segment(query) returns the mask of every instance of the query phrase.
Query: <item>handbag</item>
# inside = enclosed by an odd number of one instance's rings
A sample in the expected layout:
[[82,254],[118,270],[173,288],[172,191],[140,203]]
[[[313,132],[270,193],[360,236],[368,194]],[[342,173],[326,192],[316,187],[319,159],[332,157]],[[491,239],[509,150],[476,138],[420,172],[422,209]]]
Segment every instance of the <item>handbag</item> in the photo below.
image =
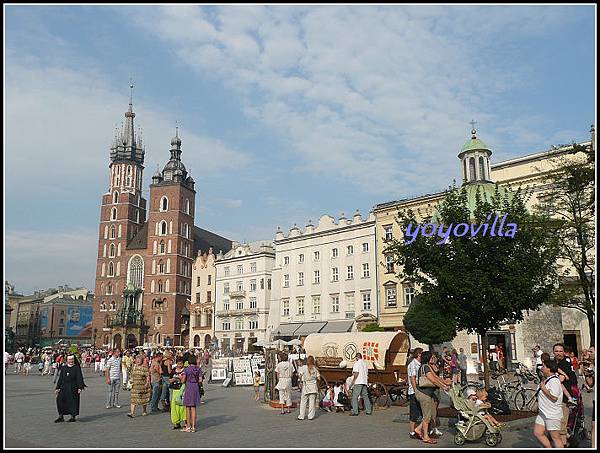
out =
[[423,365],[422,365],[418,373],[419,375],[417,387],[420,388],[437,388],[437,385],[430,381],[426,374],[422,374],[422,369]]
[[181,385],[180,392],[175,399],[175,404],[179,406],[184,406],[184,399],[185,387],[185,383],[184,383]]

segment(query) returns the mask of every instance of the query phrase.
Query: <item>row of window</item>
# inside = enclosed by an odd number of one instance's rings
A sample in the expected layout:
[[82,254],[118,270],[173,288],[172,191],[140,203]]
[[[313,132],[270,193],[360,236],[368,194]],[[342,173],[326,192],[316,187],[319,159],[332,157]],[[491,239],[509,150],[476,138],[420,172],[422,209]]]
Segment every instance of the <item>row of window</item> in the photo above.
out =
[[[372,307],[371,302],[371,295],[370,291],[361,292],[362,311],[370,311]],[[330,313],[340,313],[340,298],[339,294],[332,294],[330,297]],[[355,297],[354,293],[346,293],[346,307],[345,311],[354,313],[355,307]],[[305,297],[296,297],[296,315],[305,315]],[[312,296],[312,314],[321,314],[321,296]],[[282,299],[282,316],[290,316],[290,299]]]
[[[257,280],[254,279],[250,281],[250,292],[254,292],[257,291]],[[244,286],[242,281],[236,281],[236,291],[244,291]],[[223,294],[230,294],[230,285],[227,281],[223,286]],[[265,283],[264,279],[260,279],[260,285],[261,289],[265,289]],[[271,279],[267,279],[267,289],[270,290],[271,288]]]
[[[354,253],[354,246],[349,244],[346,248],[346,256],[352,256]],[[331,248],[331,258],[337,258],[339,255],[339,248]],[[362,253],[369,253],[369,243],[362,243]],[[320,251],[313,251],[313,261],[320,261]],[[303,264],[305,261],[305,255],[302,253],[298,255],[298,263]],[[283,265],[290,265],[290,256],[284,256]]]
[[[250,273],[254,273],[257,272],[257,264],[256,262],[252,262],[251,264],[250,262]],[[239,264],[241,265],[237,265],[237,274],[240,275],[244,273],[244,268],[243,264]],[[230,268],[231,267],[228,266],[224,267],[224,276],[226,277],[230,276]]]
[[115,311],[117,310],[117,306],[115,301],[111,301],[107,308],[107,304],[104,302],[103,301],[100,305],[100,311]]
[[[169,200],[167,196],[162,196],[159,202],[159,212],[165,212],[169,210]],[[190,200],[186,198],[183,205],[184,207],[183,212],[184,212],[189,215],[190,215],[192,209]]]
[[[171,254],[172,252],[172,248],[171,246],[172,242],[170,238],[167,242],[161,240],[160,242],[154,241],[153,248],[153,254],[155,255],[160,254],[158,255]],[[187,241],[183,240],[179,242],[179,250],[181,255],[188,257],[190,257],[191,251],[191,246]]]
[[[396,285],[386,287],[386,304],[385,306],[390,308],[397,307],[397,292]],[[404,287],[404,307],[409,307],[414,300],[415,296],[415,289],[412,287]]]
[[[248,328],[244,329],[244,319],[235,319],[235,330],[255,330],[259,329],[259,320],[250,320],[248,323]],[[222,331],[231,331],[231,322],[228,320],[222,322]]]
[[[240,310],[244,309],[244,305],[245,305],[243,298],[242,300],[237,300],[235,304],[235,310]],[[249,308],[252,309],[256,309],[257,307],[257,299],[255,298],[249,298]],[[231,310],[230,305],[230,300],[227,299],[223,301],[223,307],[225,311]]]
[[[119,195],[118,191],[114,191],[113,196],[112,203],[114,204],[118,204],[119,200]],[[139,208],[141,200],[141,195],[138,193],[136,197],[136,204]]]
[[[208,303],[212,302],[212,293],[211,291],[207,291],[206,301],[204,302]],[[201,303],[201,295],[200,293],[196,293],[196,303]]]
[[[123,169],[123,174],[121,174],[121,166],[117,165],[112,168],[112,177],[113,187],[117,187],[121,185],[121,175],[125,183],[125,186],[133,188],[133,179],[132,166],[130,165]],[[141,190],[141,178],[137,178],[136,183],[138,190]]]
[[[169,279],[165,279],[164,285],[162,280],[157,280],[156,285],[154,280],[151,281],[150,288],[150,293],[154,294],[169,293],[170,291],[170,286]],[[185,294],[191,294],[190,287],[191,286],[189,282],[182,280],[179,283],[179,287],[177,288],[178,292]]]
[[[109,227],[110,226],[106,225],[104,231],[104,239],[114,239],[117,237],[116,234],[117,230],[115,227],[115,225],[111,225],[109,229]],[[118,238],[122,238],[122,225],[118,225]]]
[[119,258],[121,255],[121,243],[118,243],[116,247],[115,248],[115,244],[111,243],[112,244],[104,244],[103,249],[103,257],[107,258],[107,251],[108,253],[108,257],[113,258],[118,256]]
[[117,262],[116,265],[111,261],[110,261],[107,267],[106,263],[102,263],[101,270],[101,276],[104,277],[109,277],[120,276],[120,262]]
[[[114,208],[111,208],[110,220],[113,221],[119,220],[118,219],[118,211],[116,207],[112,207]],[[136,209],[135,211],[136,223],[140,223],[140,213],[139,209]],[[119,232],[119,236],[120,238],[120,234]]]
[[[346,267],[346,280],[354,280],[354,266],[350,265]],[[370,273],[369,264],[365,262],[362,266],[362,278],[370,278]],[[331,274],[331,282],[339,282],[339,270],[337,267],[333,267]],[[315,270],[313,273],[313,277],[312,284],[320,284],[320,279],[321,275],[319,270]],[[290,287],[290,274],[284,274],[283,285],[284,289]],[[297,286],[304,286],[304,272],[298,272]]]
[[[208,275],[207,278],[207,284],[209,287],[212,283],[212,275]],[[201,277],[199,276],[197,276],[197,286],[199,287],[201,284]]]

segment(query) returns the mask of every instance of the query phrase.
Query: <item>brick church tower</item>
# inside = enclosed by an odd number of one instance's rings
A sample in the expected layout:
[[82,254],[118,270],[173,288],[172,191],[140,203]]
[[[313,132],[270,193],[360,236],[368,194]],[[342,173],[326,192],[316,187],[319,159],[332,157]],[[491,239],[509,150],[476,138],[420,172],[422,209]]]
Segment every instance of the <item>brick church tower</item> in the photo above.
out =
[[[132,96],[130,96],[129,108],[125,115],[125,122],[121,130],[116,132],[110,155],[108,192],[102,196],[98,247],[93,325],[93,342],[98,346],[109,344],[113,339],[111,328],[114,321],[113,315],[125,309],[126,300],[127,276],[129,261],[126,251],[127,246],[144,224],[146,215],[146,201],[142,196],[142,183],[144,156],[145,152],[143,146],[140,132],[136,135],[134,127],[134,115],[132,103]],[[129,87],[133,91],[133,84]]]
[[145,285],[144,304],[144,313],[151,327],[148,333],[148,341],[160,345],[180,346],[188,344],[189,328],[189,305],[191,293],[191,282],[194,247],[194,224],[195,198],[194,181],[181,160],[181,140],[177,133],[171,141],[170,158],[161,172],[157,171],[153,177],[150,187],[150,204],[148,220],[148,254],[145,265],[145,281],[150,283]]

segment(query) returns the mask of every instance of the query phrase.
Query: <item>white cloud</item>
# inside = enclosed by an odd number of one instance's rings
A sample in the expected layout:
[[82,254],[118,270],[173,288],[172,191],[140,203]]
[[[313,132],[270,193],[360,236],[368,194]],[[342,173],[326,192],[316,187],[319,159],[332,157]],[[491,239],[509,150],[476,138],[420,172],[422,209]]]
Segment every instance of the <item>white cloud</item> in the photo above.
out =
[[[168,6],[163,14],[136,14],[136,24],[168,44],[184,63],[204,74],[213,74],[242,96],[245,113],[270,127],[303,162],[296,170],[316,172],[376,194],[394,194],[430,189],[433,181],[441,181],[434,186],[444,187],[458,173],[457,152],[468,137],[468,121],[474,117],[487,126],[482,133],[491,143],[502,141],[514,125],[522,121],[518,116],[503,122],[492,109],[493,101],[508,91],[520,74],[528,72],[527,64],[515,65],[502,71],[482,52],[509,26],[515,36],[524,24],[535,19],[538,34],[545,24],[554,24],[561,13],[534,8],[506,10],[496,8],[490,18],[480,10],[467,8],[381,7],[220,7],[208,13],[202,8],[186,10],[192,19],[193,27],[176,19],[178,6]],[[477,26],[477,39],[473,37],[473,13],[478,18],[484,17],[485,27]],[[460,31],[450,26],[457,19]]]
[[84,286],[93,292],[95,277],[97,257],[97,230],[77,228],[67,233],[62,232],[38,231],[29,230],[25,231],[7,231],[5,238],[6,276],[9,281],[15,285],[17,291],[26,294],[31,294],[34,289],[43,289],[65,284],[75,287]]

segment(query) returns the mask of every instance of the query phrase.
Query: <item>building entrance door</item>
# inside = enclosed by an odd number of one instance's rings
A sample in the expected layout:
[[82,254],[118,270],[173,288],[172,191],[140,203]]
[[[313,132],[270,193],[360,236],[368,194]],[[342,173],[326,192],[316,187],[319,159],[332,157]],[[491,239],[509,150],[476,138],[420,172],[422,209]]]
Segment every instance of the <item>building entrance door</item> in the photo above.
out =
[[510,332],[498,331],[493,331],[486,334],[488,347],[488,351],[495,355],[497,358],[497,366],[498,370],[505,369],[508,371],[512,371],[512,349]]
[[136,347],[138,344],[136,337],[132,334],[128,334],[127,339],[127,347],[128,349],[132,349]]

